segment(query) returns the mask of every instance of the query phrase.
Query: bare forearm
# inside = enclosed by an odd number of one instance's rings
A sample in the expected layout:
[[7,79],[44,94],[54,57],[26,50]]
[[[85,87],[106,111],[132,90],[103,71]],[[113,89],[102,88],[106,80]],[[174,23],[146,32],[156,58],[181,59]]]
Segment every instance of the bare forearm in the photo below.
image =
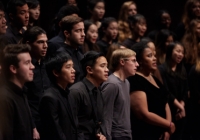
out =
[[148,123],[154,125],[159,126],[164,128],[169,129],[170,125],[170,122],[172,122],[168,120],[161,117],[154,113],[150,112],[148,112],[144,117],[143,115],[143,120]]
[[167,103],[165,108],[166,114],[166,118],[168,121],[172,121],[170,108],[169,107],[168,103]]

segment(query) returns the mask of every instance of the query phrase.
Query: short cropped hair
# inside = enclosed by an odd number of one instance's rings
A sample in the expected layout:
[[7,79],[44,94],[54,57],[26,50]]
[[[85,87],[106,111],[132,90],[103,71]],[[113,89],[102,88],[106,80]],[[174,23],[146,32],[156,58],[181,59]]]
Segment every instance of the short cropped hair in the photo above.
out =
[[83,59],[81,61],[82,67],[84,74],[85,77],[87,74],[86,66],[87,67],[88,66],[92,67],[96,64],[96,60],[100,57],[105,55],[104,54],[100,52],[93,51],[89,51],[85,53]]
[[132,56],[136,56],[136,54],[133,50],[126,48],[120,48],[116,50],[112,53],[112,55],[110,61],[110,65],[109,69],[113,72],[116,71],[119,66],[120,62],[121,59],[128,58]]
[[5,78],[10,78],[10,65],[14,65],[15,67],[19,67],[19,65],[18,65],[20,60],[19,60],[17,56],[21,53],[30,53],[31,49],[31,47],[27,44],[10,44],[6,46],[3,51],[2,66],[2,71],[4,75],[5,73]]
[[46,71],[49,78],[52,84],[53,82],[55,85],[56,79],[56,78],[54,74],[53,73],[54,70],[59,73],[59,71],[60,73],[64,63],[70,60],[72,60],[71,56],[68,53],[64,52],[58,52],[60,53],[56,53],[53,57],[52,55],[45,63],[46,67]]
[[46,33],[42,28],[37,26],[34,26],[30,28],[24,32],[23,36],[22,43],[26,43],[28,40],[31,44],[32,43],[36,41],[38,36],[42,34],[46,34]]
[[67,31],[71,33],[71,29],[72,30],[74,25],[80,22],[83,22],[83,19],[82,18],[71,15],[70,16],[66,16],[63,18],[62,18],[60,26],[61,26],[61,30],[64,31],[66,30]]
[[22,7],[23,5],[27,4],[26,0],[10,0],[7,5],[7,13],[10,14],[10,13],[14,15],[16,15],[17,12],[16,7],[18,6]]

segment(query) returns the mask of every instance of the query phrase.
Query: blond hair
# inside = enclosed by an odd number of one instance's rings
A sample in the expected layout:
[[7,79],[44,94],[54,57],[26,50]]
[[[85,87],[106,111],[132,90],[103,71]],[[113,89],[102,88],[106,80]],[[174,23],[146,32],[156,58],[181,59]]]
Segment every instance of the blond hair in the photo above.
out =
[[119,66],[120,60],[124,58],[128,58],[132,56],[136,56],[136,54],[133,50],[126,48],[121,48],[116,50],[112,53],[112,55],[110,61],[109,67],[112,72],[116,71],[116,70]]

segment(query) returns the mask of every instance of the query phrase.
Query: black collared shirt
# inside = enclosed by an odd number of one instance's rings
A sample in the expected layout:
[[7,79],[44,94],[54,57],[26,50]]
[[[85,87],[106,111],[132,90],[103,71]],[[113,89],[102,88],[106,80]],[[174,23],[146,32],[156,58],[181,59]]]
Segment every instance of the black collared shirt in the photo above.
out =
[[5,36],[9,44],[18,44],[23,37],[23,36],[19,31],[18,29],[11,25],[9,25],[6,32]]
[[75,73],[75,83],[81,80],[84,74],[83,73],[82,66],[80,62],[83,57],[83,55],[80,48],[78,48],[76,49],[71,46],[70,46],[66,44],[65,45],[65,46],[58,49],[57,52],[65,52],[69,54],[72,58],[73,64],[74,62],[74,68],[76,72]]
[[64,44],[65,38],[62,32],[60,30],[59,34],[48,41],[48,45],[46,58],[48,58],[56,52],[59,48],[64,47],[66,46],[65,42]]
[[2,138],[3,139],[14,140],[12,139],[19,140],[32,140],[33,138],[33,128],[31,115],[26,96],[24,93],[24,90],[19,87],[13,83],[9,82],[0,88],[0,114],[1,112],[0,119],[0,134]]
[[38,111],[39,104],[40,100],[43,95],[45,90],[49,87],[50,87],[50,82],[46,72],[45,65],[42,60],[41,60],[40,64],[36,59],[32,58],[32,63],[35,67],[34,71],[33,69],[34,75],[34,77],[32,82],[29,82],[25,84],[28,90],[28,95],[27,95],[30,108],[32,113],[33,119],[35,123],[39,121],[40,121],[40,117]]
[[[94,116],[93,114],[91,100],[88,92],[86,88],[86,87],[87,86],[90,92],[91,90],[94,95],[95,91],[93,90],[96,90],[96,95],[97,99],[96,101],[97,107],[97,111],[99,119],[103,124],[103,119],[101,116],[102,113],[103,115],[103,100],[102,95],[99,89],[94,86],[90,81],[85,78],[81,81],[75,84],[70,87],[70,91],[69,98],[71,98],[75,103],[73,107],[71,108],[75,111],[75,115],[78,116],[79,126],[80,129],[84,134],[85,139],[90,140],[94,140],[95,134],[95,127]],[[101,126],[102,131],[103,130],[103,126]],[[83,83],[83,81],[86,84],[86,86]]]

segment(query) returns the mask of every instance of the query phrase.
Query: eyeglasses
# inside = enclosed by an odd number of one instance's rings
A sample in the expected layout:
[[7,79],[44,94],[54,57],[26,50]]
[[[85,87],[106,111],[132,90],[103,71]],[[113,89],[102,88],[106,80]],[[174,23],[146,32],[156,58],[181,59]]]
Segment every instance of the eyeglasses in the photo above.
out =
[[136,59],[130,59],[124,58],[125,61],[132,61],[133,63],[137,63]]

